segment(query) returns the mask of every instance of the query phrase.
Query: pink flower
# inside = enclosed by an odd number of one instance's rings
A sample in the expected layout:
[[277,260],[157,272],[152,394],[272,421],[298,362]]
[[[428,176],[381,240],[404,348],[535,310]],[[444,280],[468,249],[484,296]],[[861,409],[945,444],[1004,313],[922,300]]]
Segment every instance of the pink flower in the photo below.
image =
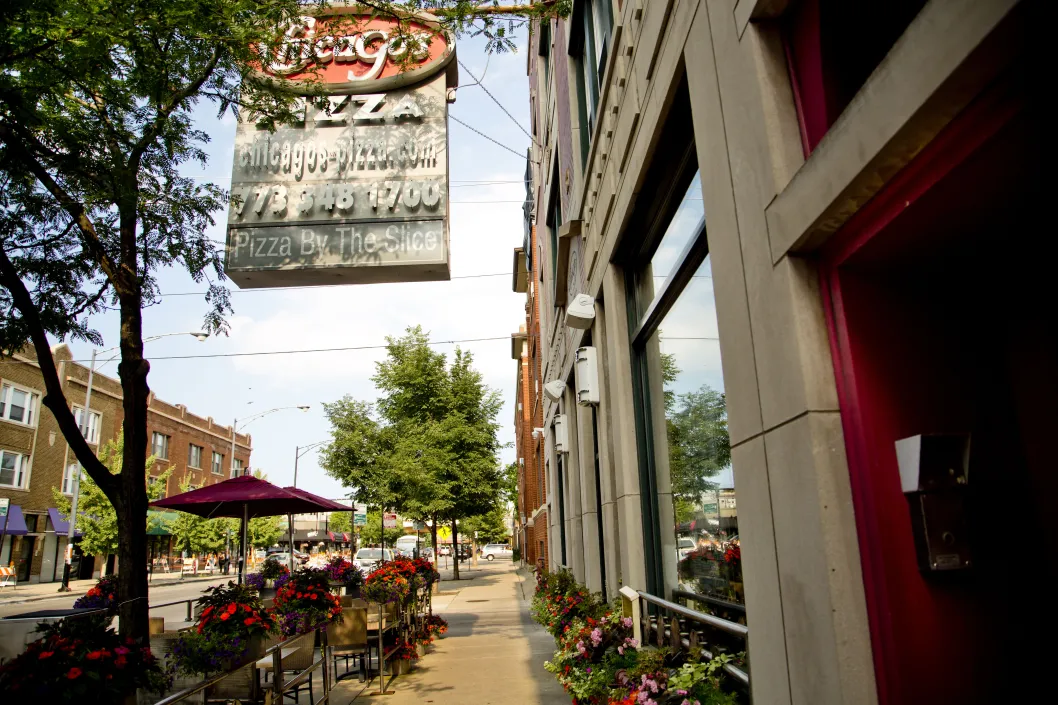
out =
[[590,638],[593,646],[598,647],[600,644],[603,638],[601,629],[596,628],[590,633]]
[[626,628],[632,628],[633,624],[633,620],[629,617],[623,617],[621,620],[621,624]]

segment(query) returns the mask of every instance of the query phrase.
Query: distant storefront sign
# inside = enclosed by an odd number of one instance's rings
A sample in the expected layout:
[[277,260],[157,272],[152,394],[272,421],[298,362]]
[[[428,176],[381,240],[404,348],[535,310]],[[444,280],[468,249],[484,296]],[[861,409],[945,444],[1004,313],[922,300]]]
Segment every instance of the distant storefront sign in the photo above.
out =
[[383,528],[388,529],[397,528],[398,520],[397,514],[393,513],[383,513]]
[[303,104],[295,124],[281,126],[273,133],[259,127],[254,115],[244,115],[237,128],[224,271],[239,287],[248,288],[449,279],[447,104],[449,91],[455,84],[454,43],[448,34],[431,34],[425,20],[412,28],[426,41],[414,49],[398,38],[394,21],[345,14],[319,18],[303,17],[287,30],[283,49],[266,63],[264,71],[269,77],[307,86],[313,80],[324,83],[329,93],[321,105]]
[[367,526],[367,504],[353,504],[353,526]]

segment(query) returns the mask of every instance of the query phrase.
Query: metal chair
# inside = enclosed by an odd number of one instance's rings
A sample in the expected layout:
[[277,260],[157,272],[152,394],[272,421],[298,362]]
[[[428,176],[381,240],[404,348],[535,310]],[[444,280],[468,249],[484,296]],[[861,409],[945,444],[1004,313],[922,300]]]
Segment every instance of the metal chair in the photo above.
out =
[[[330,651],[330,656],[334,665],[335,682],[349,674],[349,660],[357,657],[359,664],[359,674],[361,682],[366,679],[365,655],[371,651],[368,641],[367,618],[367,603],[359,600],[353,600],[363,605],[353,605],[342,610],[342,622],[327,625],[327,639]],[[338,675],[337,662],[339,658],[344,659],[345,669],[342,675]]]

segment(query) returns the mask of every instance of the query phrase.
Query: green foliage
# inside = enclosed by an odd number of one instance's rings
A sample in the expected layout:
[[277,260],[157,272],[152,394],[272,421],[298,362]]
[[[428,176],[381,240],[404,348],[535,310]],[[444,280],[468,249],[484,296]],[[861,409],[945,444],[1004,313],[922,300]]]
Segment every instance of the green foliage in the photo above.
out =
[[328,530],[336,533],[352,533],[353,529],[352,522],[352,512],[333,512],[329,515],[328,524]]
[[700,507],[703,495],[717,486],[711,479],[731,463],[725,395],[704,385],[697,391],[677,395],[671,388],[680,373],[672,354],[662,354],[662,376],[665,387],[664,394],[670,474],[676,520],[678,524],[693,519]]
[[[354,491],[358,500],[377,507],[390,507],[410,518],[425,520],[436,515],[450,520],[486,513],[500,502],[501,476],[496,462],[499,449],[497,416],[503,402],[498,393],[484,386],[481,375],[472,366],[472,355],[457,348],[450,365],[445,355],[433,350],[422,327],[413,327],[402,338],[387,338],[387,358],[377,364],[373,380],[382,395],[375,405],[348,397],[324,406],[332,427],[332,443],[322,451],[322,466]],[[370,542],[376,536],[369,530],[363,540]]]
[[722,667],[734,659],[730,654],[721,654],[708,661],[690,661],[684,664],[669,677],[668,690],[686,690],[688,699],[696,700],[702,705],[738,705],[738,700],[735,694],[726,692],[721,688]]
[[[118,518],[111,502],[90,476],[84,475],[79,486],[76,528],[81,532],[80,547],[88,555],[108,555],[117,553],[120,534]],[[100,459],[113,474],[120,475],[124,446],[124,437],[120,436],[105,443],[100,450]],[[71,498],[53,486],[52,493],[54,504],[61,514],[68,517],[71,510]],[[155,485],[147,485],[146,490],[149,502],[159,498],[172,471],[167,470]],[[147,459],[146,470],[147,475],[154,463],[153,456]],[[146,531],[151,520],[144,522]]]
[[503,507],[496,507],[487,513],[475,516],[462,520],[459,525],[461,535],[472,536],[474,531],[478,532],[477,542],[479,546],[488,543],[501,543],[507,541],[510,536],[507,522],[506,513]]

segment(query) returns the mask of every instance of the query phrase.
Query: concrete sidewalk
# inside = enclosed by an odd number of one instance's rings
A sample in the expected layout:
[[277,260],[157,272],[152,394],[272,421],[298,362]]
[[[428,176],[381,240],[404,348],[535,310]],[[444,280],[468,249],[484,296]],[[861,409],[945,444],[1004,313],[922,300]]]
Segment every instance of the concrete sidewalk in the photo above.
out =
[[[60,582],[30,583],[22,583],[13,588],[9,587],[0,588],[0,604],[35,602],[55,598],[81,596],[97,584],[98,579],[70,581],[70,592],[58,593]],[[188,575],[181,577],[179,573],[155,574],[153,580],[149,580],[149,586],[159,586],[198,582],[220,578],[224,577],[222,572],[211,575],[201,572],[196,576]],[[229,577],[234,580],[238,575],[234,572]]]
[[[395,693],[384,698],[387,705],[418,705],[424,703],[451,705],[567,705],[572,701],[542,664],[554,654],[554,640],[529,617],[528,611],[532,590],[532,578],[518,572],[514,563],[506,561],[491,564],[482,561],[477,568],[460,565],[461,581],[445,580],[451,571],[443,571],[439,594],[434,596],[434,612],[448,620],[449,630],[445,638],[435,641],[428,654],[417,662],[411,673],[395,678],[387,688]],[[341,682],[331,693],[332,702],[341,705],[371,702],[370,692],[378,693],[378,679],[364,685],[353,678]],[[367,684],[367,690],[356,697]]]

